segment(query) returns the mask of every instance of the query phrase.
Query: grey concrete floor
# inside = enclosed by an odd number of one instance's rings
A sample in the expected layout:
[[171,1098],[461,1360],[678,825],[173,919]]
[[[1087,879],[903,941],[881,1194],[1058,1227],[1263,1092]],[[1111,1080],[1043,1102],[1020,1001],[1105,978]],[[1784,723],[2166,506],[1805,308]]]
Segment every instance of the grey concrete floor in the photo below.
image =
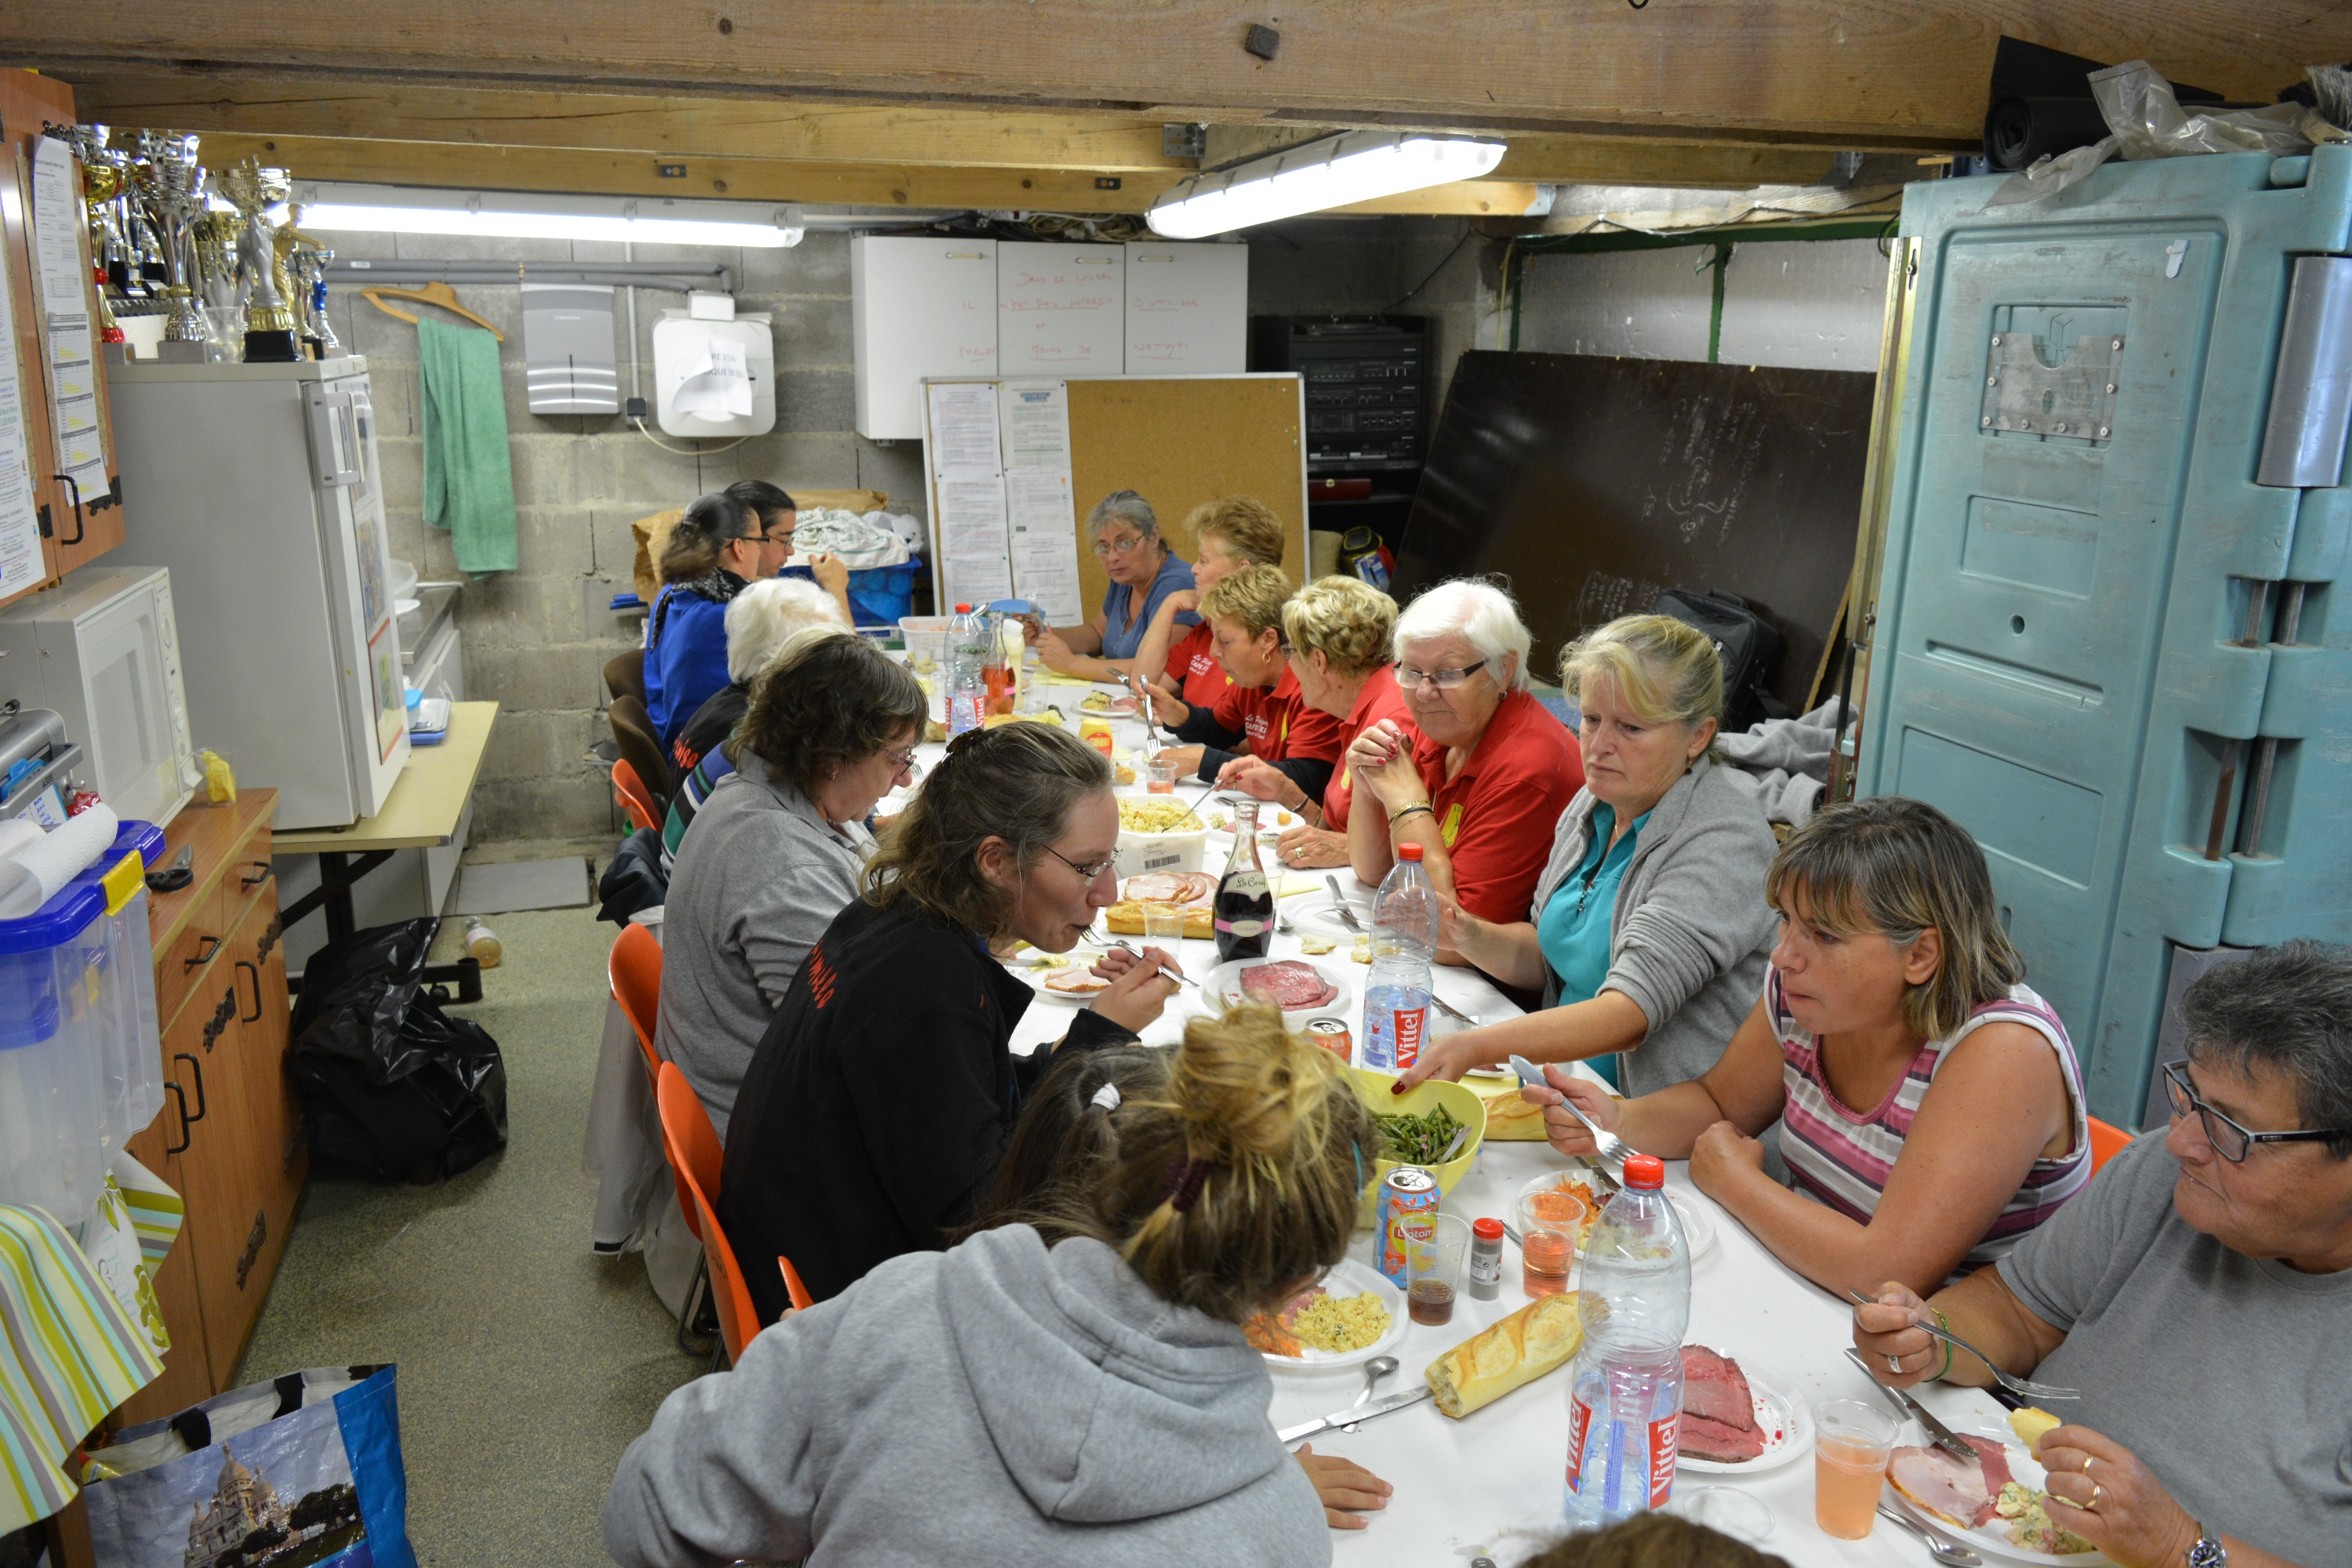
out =
[[582,1142],[606,995],[604,964],[614,929],[578,909],[491,916],[505,952],[501,967],[485,973],[485,1001],[461,1010],[499,1041],[509,1079],[510,1144],[499,1154],[434,1187],[385,1187],[331,1173],[314,1173],[237,1380],[241,1385],[311,1365],[395,1362],[412,1536],[424,1568],[525,1563],[550,1568],[604,1564],[598,1510],[619,1456],[668,1393],[703,1369],[675,1347],[672,1321],[648,1288],[640,1258],[601,1260],[588,1251],[593,1194],[580,1178]]

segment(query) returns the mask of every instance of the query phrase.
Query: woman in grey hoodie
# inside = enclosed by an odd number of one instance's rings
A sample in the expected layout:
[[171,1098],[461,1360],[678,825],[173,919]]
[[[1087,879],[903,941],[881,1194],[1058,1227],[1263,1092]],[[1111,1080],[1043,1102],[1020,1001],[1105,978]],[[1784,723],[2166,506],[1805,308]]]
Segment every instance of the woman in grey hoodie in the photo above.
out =
[[1623,616],[1578,640],[1562,655],[1562,688],[1579,703],[1585,784],[1563,813],[1527,921],[1503,923],[1450,910],[1443,941],[1504,984],[1544,991],[1545,1009],[1444,1038],[1399,1079],[1399,1093],[1431,1076],[1448,1079],[1517,1054],[1542,1064],[1610,1056],[1621,1089],[1636,1096],[1695,1079],[1713,1066],[1762,990],[1777,919],[1762,890],[1778,844],[1753,795],[1708,757],[1722,703],[1722,665],[1711,641],[1691,626],[1665,616]]
[[944,1253],[913,1252],[882,1264],[838,1296],[786,1317],[755,1339],[735,1370],[680,1388],[624,1457],[604,1511],[607,1551],[627,1568],[710,1568],[740,1560],[871,1564],[1267,1564],[1328,1563],[1331,1549],[1315,1489],[1270,1428],[1271,1377],[1238,1324],[1283,1302],[1345,1255],[1364,1174],[1377,1161],[1376,1131],[1335,1058],[1287,1031],[1271,1008],[1247,1007],[1190,1024],[1161,1091],[1117,1107],[1115,1151],[1088,1186],[1045,1205],[1033,1221],[981,1232]]

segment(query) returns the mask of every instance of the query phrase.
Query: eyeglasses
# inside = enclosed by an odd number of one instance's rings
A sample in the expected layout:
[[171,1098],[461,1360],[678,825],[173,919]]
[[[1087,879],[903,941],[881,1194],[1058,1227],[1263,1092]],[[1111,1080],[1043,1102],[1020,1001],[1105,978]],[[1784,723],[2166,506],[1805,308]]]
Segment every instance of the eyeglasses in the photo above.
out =
[[1128,555],[1144,543],[1144,538],[1139,534],[1118,542],[1097,540],[1092,546],[1094,552],[1100,556],[1108,556],[1112,554]]
[[912,778],[920,778],[922,771],[917,761],[914,747],[894,750],[886,750],[882,754],[893,763],[893,776],[902,773],[908,774]]
[[2197,1095],[2187,1076],[2185,1063],[2166,1064],[2161,1072],[2174,1120],[2195,1112],[2200,1116],[2204,1135],[2217,1153],[2231,1163],[2243,1163],[2253,1144],[2315,1142],[2352,1136],[2352,1129],[2314,1130],[2253,1132],[2209,1105]]
[[1425,671],[1401,665],[1395,668],[1395,677],[1400,687],[1409,689],[1426,683],[1441,690],[1449,690],[1458,688],[1472,675],[1483,668],[1487,660],[1482,659],[1465,667],[1440,670]]
[[1048,846],[1045,846],[1046,852],[1053,855],[1078,874],[1086,881],[1090,883],[1097,879],[1111,868],[1114,862],[1111,858],[1083,865],[1071,860]]

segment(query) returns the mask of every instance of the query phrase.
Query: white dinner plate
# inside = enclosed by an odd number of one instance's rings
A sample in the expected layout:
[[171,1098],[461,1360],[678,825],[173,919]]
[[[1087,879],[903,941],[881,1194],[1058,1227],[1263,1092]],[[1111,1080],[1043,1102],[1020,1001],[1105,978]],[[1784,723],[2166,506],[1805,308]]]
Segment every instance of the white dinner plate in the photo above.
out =
[[1303,1357],[1294,1358],[1261,1352],[1270,1367],[1295,1372],[1320,1373],[1357,1365],[1392,1349],[1404,1336],[1409,1326],[1408,1305],[1404,1292],[1373,1268],[1353,1259],[1344,1259],[1320,1282],[1328,1294],[1349,1298],[1370,1290],[1377,1292],[1391,1321],[1386,1332],[1372,1343],[1352,1352],[1330,1352],[1302,1345]]
[[[1296,921],[1342,940],[1351,940],[1356,933],[1349,929],[1340,916],[1339,910],[1326,889],[1300,896],[1303,906],[1291,911]],[[1369,932],[1371,926],[1371,897],[1369,892],[1358,897],[1350,897],[1348,906],[1365,932]]]
[[1069,993],[1052,990],[1045,984],[1045,976],[1058,969],[1073,967],[1087,968],[1097,960],[1082,960],[1069,963],[1058,963],[1048,969],[1030,969],[1025,963],[1019,963],[1014,971],[1033,990],[1041,1000],[1083,1008],[1101,992]]
[[1763,1452],[1752,1460],[1729,1462],[1677,1455],[1676,1469],[1706,1474],[1743,1475],[1776,1468],[1810,1452],[1816,1435],[1808,1400],[1795,1386],[1774,1373],[1746,1360],[1734,1357],[1749,1385],[1758,1427],[1766,1436]]
[[[1331,1000],[1312,1007],[1283,1010],[1284,1022],[1295,1029],[1303,1029],[1309,1019],[1321,1016],[1353,1017],[1354,988],[1342,964],[1332,963],[1329,957],[1312,959],[1301,957],[1286,961],[1305,963],[1315,970],[1337,993]],[[1249,999],[1240,978],[1244,971],[1285,959],[1270,958],[1255,960],[1236,960],[1216,965],[1202,983],[1202,998],[1213,1006],[1229,1006]]]
[[[2098,1551],[2068,1554],[2045,1553],[2011,1542],[2006,1533],[2010,1521],[1997,1520],[1983,1527],[1968,1530],[1916,1505],[1889,1483],[1883,1489],[1882,1499],[1906,1514],[1960,1544],[2002,1562],[2042,1565],[2045,1568],[2091,1568],[2112,1561]],[[2046,1471],[2005,1428],[1995,1433],[1987,1422],[1965,1418],[1947,1423],[1962,1434],[1992,1438],[2003,1444],[2012,1479],[2038,1490],[2046,1487]],[[1916,1423],[1906,1423],[1906,1432],[1918,1432],[1915,1444],[1924,1446],[1929,1439]]]

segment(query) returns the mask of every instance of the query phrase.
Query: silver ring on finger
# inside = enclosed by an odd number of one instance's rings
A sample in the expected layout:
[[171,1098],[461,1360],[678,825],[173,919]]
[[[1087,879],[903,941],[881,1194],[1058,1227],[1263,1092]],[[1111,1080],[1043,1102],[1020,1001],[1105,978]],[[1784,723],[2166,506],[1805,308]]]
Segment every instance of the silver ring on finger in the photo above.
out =
[[1890,1353],[1887,1359],[1890,1372],[1896,1375],[1901,1375],[1903,1369],[1901,1363],[1901,1357],[1897,1354]]

